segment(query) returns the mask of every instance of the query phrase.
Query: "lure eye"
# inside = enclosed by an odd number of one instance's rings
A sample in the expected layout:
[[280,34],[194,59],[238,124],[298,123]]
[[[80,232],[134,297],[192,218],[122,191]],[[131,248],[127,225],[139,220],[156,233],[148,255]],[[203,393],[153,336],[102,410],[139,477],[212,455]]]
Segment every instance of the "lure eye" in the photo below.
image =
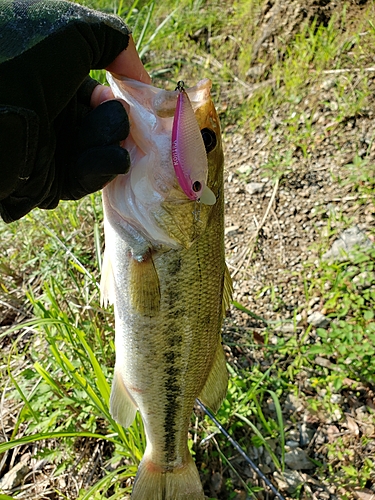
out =
[[217,142],[216,136],[212,129],[207,128],[205,128],[201,130],[201,132],[205,147],[207,153],[211,152],[216,146]]
[[195,181],[192,186],[193,191],[195,192],[199,192],[201,190],[202,186],[202,185],[199,181]]

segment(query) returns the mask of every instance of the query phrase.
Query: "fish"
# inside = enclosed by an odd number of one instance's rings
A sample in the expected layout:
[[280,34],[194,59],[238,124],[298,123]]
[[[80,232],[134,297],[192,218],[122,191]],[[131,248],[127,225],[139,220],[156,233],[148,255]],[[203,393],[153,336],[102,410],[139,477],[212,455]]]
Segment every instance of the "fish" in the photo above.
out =
[[[180,104],[182,113],[189,107],[188,114],[192,112],[199,131],[192,146],[198,150],[204,148],[206,164],[197,169],[202,174],[200,194],[205,190],[209,197],[188,196],[177,175],[172,156],[177,154],[183,163],[190,126],[176,110],[181,89],[166,90],[109,73],[108,80],[115,96],[123,100],[130,120],[130,134],[123,144],[130,156],[131,166],[128,173],[118,176],[103,189],[105,247],[101,280],[102,304],[114,304],[116,357],[110,400],[110,411],[113,418],[125,428],[131,425],[138,409],[142,417],[147,442],[144,455],[138,467],[130,500],[201,500],[205,498],[198,471],[188,447],[188,429],[196,398],[214,412],[218,411],[227,393],[228,375],[221,336],[222,321],[231,298],[232,286],[224,255],[224,162],[219,119],[210,95],[211,81],[206,78],[190,88],[183,88],[184,102]],[[193,182],[197,166],[193,162],[184,166],[182,177]],[[173,152],[172,130],[175,126],[180,132]]]

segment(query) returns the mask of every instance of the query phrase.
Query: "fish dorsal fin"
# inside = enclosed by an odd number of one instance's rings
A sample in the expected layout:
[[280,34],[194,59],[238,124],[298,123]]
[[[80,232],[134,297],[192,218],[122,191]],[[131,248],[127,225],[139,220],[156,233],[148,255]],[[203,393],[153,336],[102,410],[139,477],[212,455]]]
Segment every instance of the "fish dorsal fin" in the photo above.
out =
[[225,264],[224,277],[223,295],[222,302],[222,309],[223,317],[225,317],[226,312],[230,305],[232,297],[233,291],[233,285],[229,270],[227,266]]
[[205,384],[198,398],[201,400],[204,405],[210,408],[213,412],[217,412],[226,396],[228,381],[228,372],[226,366],[226,360],[221,342],[219,341],[217,348],[213,365]]
[[109,252],[105,250],[103,259],[101,275],[100,290],[100,294],[101,296],[100,301],[102,306],[106,307],[110,304],[114,304],[115,294],[114,279],[112,267],[110,259]]

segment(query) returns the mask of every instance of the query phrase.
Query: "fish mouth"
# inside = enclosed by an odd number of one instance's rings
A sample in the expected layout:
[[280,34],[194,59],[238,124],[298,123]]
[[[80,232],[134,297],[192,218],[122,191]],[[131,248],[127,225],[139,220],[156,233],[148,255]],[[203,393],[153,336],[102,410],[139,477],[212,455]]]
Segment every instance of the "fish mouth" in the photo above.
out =
[[[180,92],[178,89],[174,91],[161,90],[154,96],[152,104],[156,114],[162,118],[169,118],[174,116],[177,100]],[[201,80],[194,86],[185,90],[188,95],[194,111],[204,103],[211,99],[210,96],[210,92],[212,87],[212,83],[210,79],[206,78]]]

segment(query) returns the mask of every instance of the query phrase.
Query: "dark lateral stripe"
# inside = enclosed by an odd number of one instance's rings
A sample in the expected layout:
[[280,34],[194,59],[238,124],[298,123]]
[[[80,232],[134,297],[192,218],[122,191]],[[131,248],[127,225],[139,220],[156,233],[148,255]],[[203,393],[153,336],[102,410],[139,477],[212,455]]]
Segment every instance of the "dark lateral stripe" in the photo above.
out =
[[165,441],[164,450],[166,463],[172,462],[177,458],[176,453],[176,434],[178,426],[176,420],[181,413],[181,402],[179,398],[181,392],[181,388],[178,382],[178,377],[180,374],[181,370],[175,366],[175,362],[182,356],[179,352],[169,351],[164,354],[165,365],[165,375],[166,373],[164,388],[167,401],[165,407],[164,429]]

